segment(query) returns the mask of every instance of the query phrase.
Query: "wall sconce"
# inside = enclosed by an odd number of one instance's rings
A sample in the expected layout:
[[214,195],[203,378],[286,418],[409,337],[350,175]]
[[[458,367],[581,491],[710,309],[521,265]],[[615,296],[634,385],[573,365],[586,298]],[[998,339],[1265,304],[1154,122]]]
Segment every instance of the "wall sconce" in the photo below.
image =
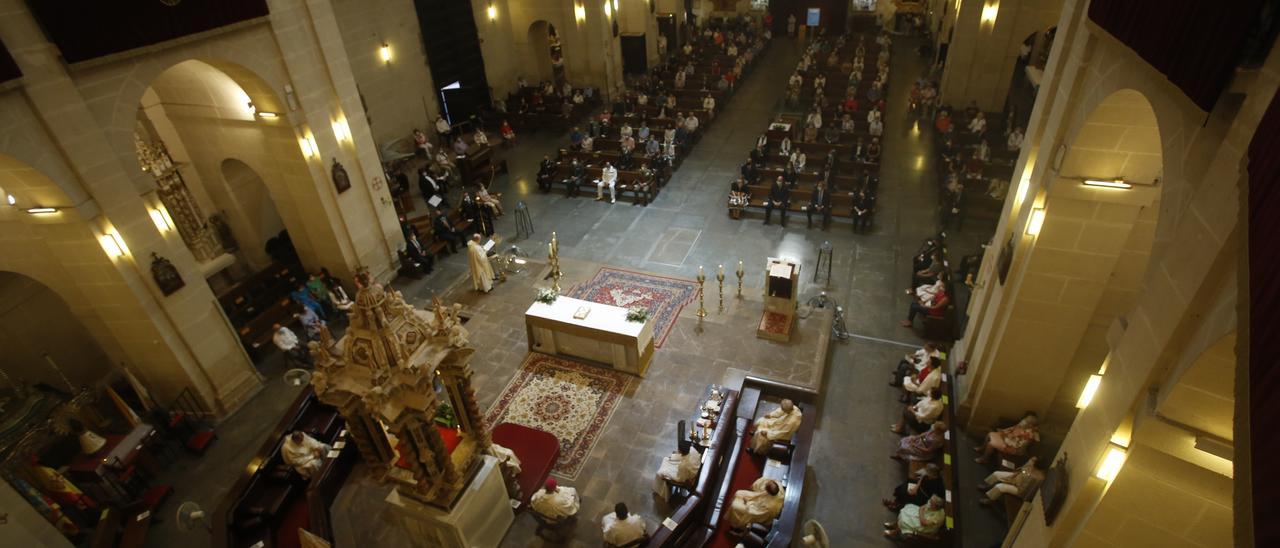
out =
[[575,20],[579,23],[583,22],[586,17],[586,13],[585,6],[580,3],[575,3],[574,8],[574,12]]
[[274,112],[264,111],[260,111],[256,113],[258,117],[266,119],[273,119],[278,117],[278,114]]
[[305,136],[299,138],[299,145],[304,157],[308,158],[319,155],[318,147],[314,137],[310,132],[307,132]]
[[1127,455],[1126,449],[1116,444],[1109,444],[1105,455],[1094,474],[1098,478],[1108,482],[1112,481],[1116,478],[1126,459]]
[[607,18],[612,16],[612,4],[611,0],[605,0],[604,7],[604,12]]
[[379,49],[379,55],[384,64],[389,64],[392,59],[392,54],[390,46],[387,42],[383,42]]
[[1090,404],[1098,389],[1102,380],[1102,375],[1095,374],[1090,376],[1076,404],[1077,409],[1084,409]]
[[619,11],[619,0],[612,0],[613,6],[613,11],[616,13],[620,12]]
[[352,141],[352,135],[349,126],[344,116],[339,118],[331,123],[332,128],[335,136],[339,141]]
[[111,229],[99,238],[100,244],[110,259],[115,259],[121,257],[128,253],[128,249],[121,237],[114,229]]
[[37,206],[26,209],[27,214],[38,215],[44,215],[57,213],[60,209],[53,207],[48,207]]
[[981,22],[985,24],[994,25],[998,15],[999,5],[998,1],[993,3],[984,4],[981,14]]
[[490,20],[496,20],[498,14],[496,6],[494,4],[490,3],[487,9],[487,15]]
[[175,228],[172,219],[163,205],[159,205],[154,208],[149,210],[149,214],[153,222],[157,228],[162,234],[170,231]]
[[1120,178],[1116,179],[1109,180],[1097,179],[1085,179],[1082,183],[1086,186],[1117,189],[1129,189],[1133,186]]
[[1039,234],[1045,219],[1045,212],[1044,208],[1033,208],[1026,229],[1026,233],[1029,235],[1035,236]]
[[7,204],[11,206],[12,206],[16,205],[16,201],[17,201],[15,196],[11,194],[7,194],[6,196]]

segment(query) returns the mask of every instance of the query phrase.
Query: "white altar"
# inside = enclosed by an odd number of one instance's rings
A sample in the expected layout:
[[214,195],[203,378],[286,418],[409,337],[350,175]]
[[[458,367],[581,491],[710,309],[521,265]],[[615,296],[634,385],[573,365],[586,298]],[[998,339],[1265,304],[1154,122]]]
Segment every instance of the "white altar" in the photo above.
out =
[[[652,316],[642,323],[626,321],[627,309],[619,307],[560,296],[550,305],[535,301],[526,312],[527,339],[529,350],[547,354],[571,356],[609,365],[615,369],[640,376],[644,374],[650,362],[654,349]],[[584,307],[590,312],[582,319],[573,317]]]

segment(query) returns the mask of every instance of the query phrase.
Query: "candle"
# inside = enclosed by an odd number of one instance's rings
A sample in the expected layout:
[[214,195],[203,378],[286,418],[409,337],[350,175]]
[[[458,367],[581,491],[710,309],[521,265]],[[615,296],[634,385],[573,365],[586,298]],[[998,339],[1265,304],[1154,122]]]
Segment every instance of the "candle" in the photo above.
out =
[[699,266],[698,275],[700,277],[704,277],[704,271],[703,266]]
[[722,264],[718,266],[718,273],[719,277],[723,278],[724,274],[724,268]]
[[744,268],[743,261],[740,260],[738,265],[737,272],[740,277],[744,272]]

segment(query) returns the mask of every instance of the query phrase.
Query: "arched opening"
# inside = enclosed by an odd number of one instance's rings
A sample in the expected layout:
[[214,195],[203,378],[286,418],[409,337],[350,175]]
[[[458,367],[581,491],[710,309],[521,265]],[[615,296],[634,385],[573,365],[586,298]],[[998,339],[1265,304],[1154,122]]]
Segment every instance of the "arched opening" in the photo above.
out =
[[325,210],[293,129],[283,114],[284,103],[250,69],[222,61],[185,60],[170,67],[154,78],[140,98],[135,136],[140,166],[154,182],[157,201],[163,204],[173,227],[193,256],[246,350],[255,360],[266,354],[274,324],[290,324],[295,308],[288,298],[306,278],[306,271],[318,271],[321,263],[308,235],[324,232],[316,223],[327,223],[327,217],[303,214]]
[[0,271],[0,348],[4,348],[5,357],[0,361],[1,391],[20,386],[42,385],[73,394],[79,387],[96,385],[113,371],[111,360],[79,318],[56,292],[36,279],[12,271]]
[[563,58],[561,46],[555,27],[545,20],[539,20],[532,23],[527,32],[528,41],[533,61],[531,65],[537,71],[530,80],[535,81],[542,81],[549,80],[558,81],[563,78]]
[[1074,419],[1081,394],[1091,376],[1103,371],[1110,348],[1107,333],[1117,321],[1122,324],[1144,288],[1148,263],[1155,240],[1163,159],[1161,139],[1155,113],[1147,99],[1139,91],[1125,89],[1108,94],[1084,119],[1065,154],[1060,171],[1043,202],[1043,222],[1028,270],[1044,288],[1055,288],[1062,318],[1054,323],[1065,329],[1053,336],[1056,350],[1070,359],[1046,421],[1066,429]]
[[228,224],[245,259],[255,271],[265,267],[273,260],[266,252],[266,244],[272,238],[278,237],[281,231],[285,230],[283,220],[275,207],[265,183],[260,175],[244,162],[230,157],[222,162],[220,168],[225,192],[211,193],[211,198],[220,206],[220,211],[227,212]]

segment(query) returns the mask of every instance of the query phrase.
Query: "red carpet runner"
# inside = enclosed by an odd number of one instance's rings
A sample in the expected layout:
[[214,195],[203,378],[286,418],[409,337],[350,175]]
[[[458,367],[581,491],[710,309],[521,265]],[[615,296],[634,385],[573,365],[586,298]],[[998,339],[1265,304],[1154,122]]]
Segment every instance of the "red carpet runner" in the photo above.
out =
[[739,490],[750,489],[752,484],[763,475],[765,461],[763,457],[754,456],[747,452],[750,442],[749,438],[745,442],[741,453],[734,469],[729,492],[720,521],[707,548],[732,548],[738,542],[728,535],[730,527],[727,517],[731,501],[734,493]]
[[533,492],[540,488],[550,474],[559,454],[559,443],[555,437],[549,433],[516,424],[502,423],[493,428],[491,436],[494,443],[512,450],[521,461],[522,470],[517,480],[522,492],[522,509],[526,506]]

